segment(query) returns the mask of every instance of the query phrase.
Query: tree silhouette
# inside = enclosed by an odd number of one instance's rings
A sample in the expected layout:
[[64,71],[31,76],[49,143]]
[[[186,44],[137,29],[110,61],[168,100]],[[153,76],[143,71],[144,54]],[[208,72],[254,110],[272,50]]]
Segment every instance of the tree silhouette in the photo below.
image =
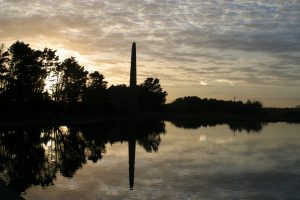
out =
[[106,91],[107,85],[107,81],[104,81],[104,75],[101,74],[97,71],[94,72],[88,75],[87,84],[87,86],[85,90],[83,98],[83,102],[87,103],[96,104],[105,103],[107,100],[107,89]]
[[55,55],[55,51],[45,48],[43,51],[31,49],[27,43],[17,41],[9,47],[8,51],[4,51],[2,46],[0,52],[0,91],[6,99],[7,101],[14,102],[38,102],[43,100],[49,96],[45,91],[45,80],[48,75],[53,67],[58,61],[58,56]]
[[145,109],[159,109],[164,104],[166,100],[167,92],[163,90],[159,82],[159,79],[155,78],[147,78],[143,83],[138,86],[138,101],[140,108]]
[[23,191],[31,185],[39,185],[46,186],[52,184],[52,180],[55,175],[55,170],[51,170],[47,167],[50,167],[45,158],[43,146],[41,139],[41,129],[33,127],[31,128],[25,128],[21,127],[16,129],[0,130],[0,147],[3,151],[0,152],[0,172],[4,171],[5,173],[2,174],[1,179],[5,181],[8,185],[18,191]]
[[202,99],[198,97],[194,96],[187,96],[182,98],[178,98],[173,102],[171,104],[167,105],[167,110],[174,112],[185,113],[201,113],[210,112],[212,113],[223,112],[221,116],[226,118],[225,113],[228,114],[228,113],[235,114],[245,114],[245,116],[262,116],[263,112],[262,105],[259,101],[250,101],[248,100],[245,104],[241,101],[228,101],[213,99],[208,99],[206,98]]
[[56,69],[57,79],[58,79],[56,84],[54,87],[53,96],[56,101],[60,101],[64,102],[73,103],[77,102],[81,100],[85,89],[86,87],[86,83],[88,72],[86,71],[85,70],[83,66],[80,66],[74,57],[73,57],[65,59],[61,64],[58,65]]
[[6,93],[8,98],[12,101],[19,102],[23,102],[36,101],[42,98],[45,84],[45,79],[47,75],[47,71],[43,63],[43,52],[34,50],[29,47],[29,45],[18,41],[9,47],[8,51],[10,55],[8,70],[7,84]]
[[6,89],[7,85],[7,79],[8,73],[7,64],[9,60],[9,54],[8,52],[4,50],[4,45],[2,44],[0,48],[0,95]]
[[93,72],[94,73],[89,74],[88,81],[88,87],[97,89],[101,88],[102,89],[106,89],[107,85],[107,81],[104,81],[104,75],[101,74],[97,71]]

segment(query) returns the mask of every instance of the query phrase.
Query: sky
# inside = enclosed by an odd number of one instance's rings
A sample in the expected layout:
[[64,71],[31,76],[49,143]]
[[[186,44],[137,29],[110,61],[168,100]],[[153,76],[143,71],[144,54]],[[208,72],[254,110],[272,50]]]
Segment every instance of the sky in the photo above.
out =
[[18,40],[30,44],[31,48],[40,49],[46,47],[57,50],[61,60],[73,56],[89,71],[98,71],[104,75],[109,84],[129,84],[130,57],[132,41],[137,43],[137,78],[139,84],[149,77],[155,77],[159,79],[164,90],[168,92],[167,103],[183,96],[198,96],[202,98],[213,98],[229,100],[260,100],[264,106],[285,107],[293,107],[300,104],[300,0],[148,0],[9,0],[0,0],[0,42],[8,47]]

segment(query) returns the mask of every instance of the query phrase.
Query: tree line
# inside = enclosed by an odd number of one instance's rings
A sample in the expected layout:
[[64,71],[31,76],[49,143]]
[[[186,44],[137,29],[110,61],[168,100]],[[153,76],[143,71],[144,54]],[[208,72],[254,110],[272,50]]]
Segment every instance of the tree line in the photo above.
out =
[[[253,115],[262,116],[264,110],[260,101],[248,101],[244,103],[241,101],[228,101],[195,97],[191,96],[179,98],[169,104],[165,104],[167,93],[160,84],[159,78],[147,78],[140,84],[136,86],[133,93],[132,89],[124,84],[108,86],[105,76],[98,71],[88,72],[83,66],[79,64],[75,57],[71,57],[60,61],[57,51],[47,48],[40,50],[33,49],[28,44],[18,41],[5,50],[2,44],[0,48],[0,108],[3,114],[0,118],[5,118],[10,115],[14,118],[28,116],[37,116],[37,112],[40,116],[50,116],[54,117],[62,114],[68,116],[75,114],[90,114],[94,115],[105,114],[114,114],[119,113],[126,114],[131,112],[137,108],[138,110],[161,111],[180,114],[187,113],[220,113],[226,117],[224,113]],[[132,101],[135,104],[133,109]]]
[[[263,112],[263,107],[261,102],[257,101],[252,101],[248,100],[245,104],[241,101],[227,101],[223,100],[211,99],[204,98],[202,99],[196,96],[185,96],[187,97],[178,98],[170,104],[167,105],[167,109],[171,112],[188,113],[219,113],[219,116],[221,116],[225,114],[238,114],[257,115],[262,116]],[[220,113],[224,114],[220,115]]]
[[[73,108],[82,106],[85,109],[90,108],[90,110],[102,108],[102,111],[111,109],[115,106],[110,102],[114,102],[113,98],[111,94],[118,90],[128,90],[127,85],[113,85],[108,88],[108,83],[105,79],[104,75],[97,71],[91,72],[86,71],[84,67],[78,63],[75,57],[67,58],[61,62],[56,50],[45,48],[42,50],[36,50],[32,48],[27,44],[18,40],[5,51],[3,44],[0,49],[0,103],[3,105],[9,105],[20,110],[24,105],[28,106],[32,105],[36,108],[42,106],[50,108],[51,106],[63,108]],[[157,78],[147,78],[143,83],[137,86],[138,96],[140,100],[138,104],[141,109],[159,109],[165,102],[167,94],[162,88]],[[47,83],[52,87],[46,87]]]

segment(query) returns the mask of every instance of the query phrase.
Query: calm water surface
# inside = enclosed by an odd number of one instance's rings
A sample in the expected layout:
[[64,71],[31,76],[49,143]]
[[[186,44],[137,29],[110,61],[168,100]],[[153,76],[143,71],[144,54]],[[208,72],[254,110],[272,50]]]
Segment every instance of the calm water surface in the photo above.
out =
[[27,199],[153,199],[300,199],[300,124],[275,123],[263,124],[256,123],[248,124],[207,124],[192,122],[110,122],[95,124],[70,126],[44,127],[1,128],[0,153],[1,158],[0,179]]

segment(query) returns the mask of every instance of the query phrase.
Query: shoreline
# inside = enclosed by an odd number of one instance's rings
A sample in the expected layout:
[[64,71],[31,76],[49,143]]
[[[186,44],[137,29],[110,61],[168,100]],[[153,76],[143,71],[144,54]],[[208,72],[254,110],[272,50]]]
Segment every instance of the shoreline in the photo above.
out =
[[102,115],[88,115],[90,116],[81,115],[65,116],[56,118],[48,117],[31,116],[31,118],[22,117],[17,118],[1,119],[0,122],[0,127],[21,126],[34,126],[45,125],[43,126],[52,125],[85,124],[101,122],[105,121],[118,120],[152,120],[175,121],[185,121],[185,120],[209,122],[239,122],[279,122],[296,123],[300,123],[300,117],[296,116],[290,117],[291,116],[272,115],[270,114],[262,116],[237,115],[225,113],[201,113],[203,114],[195,113],[196,114],[188,113],[181,113],[159,112],[141,112],[137,114],[128,114]]

